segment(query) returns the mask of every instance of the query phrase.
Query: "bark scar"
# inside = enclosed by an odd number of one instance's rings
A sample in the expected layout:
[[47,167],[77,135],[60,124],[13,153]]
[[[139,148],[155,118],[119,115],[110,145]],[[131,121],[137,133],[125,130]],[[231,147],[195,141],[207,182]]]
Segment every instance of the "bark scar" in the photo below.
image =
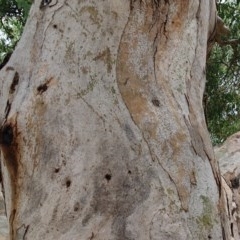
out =
[[3,162],[6,167],[9,174],[10,181],[11,187],[10,186],[11,192],[11,207],[10,211],[11,211],[9,219],[10,225],[10,239],[12,240],[16,239],[15,220],[15,218],[17,210],[17,206],[19,189],[18,185],[19,165],[19,160],[20,162],[19,155],[20,157],[19,151],[18,142],[17,119],[17,115],[9,119],[4,123],[0,129],[0,146],[3,157]]

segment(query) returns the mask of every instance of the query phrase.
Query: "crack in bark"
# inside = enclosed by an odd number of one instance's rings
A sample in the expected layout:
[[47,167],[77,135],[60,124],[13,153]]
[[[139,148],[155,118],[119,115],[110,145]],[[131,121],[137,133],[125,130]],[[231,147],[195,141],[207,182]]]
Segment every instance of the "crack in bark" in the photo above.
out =
[[27,225],[26,228],[24,224],[25,230],[23,237],[23,240],[25,240],[26,237],[28,232],[29,228],[30,225]]
[[25,224],[23,224],[17,229],[17,233],[20,229],[21,231],[21,228],[24,228],[24,232],[22,236],[22,240],[25,240],[26,239],[29,228],[30,225],[25,226]]
[[186,210],[184,206],[183,205],[180,194],[177,184],[171,176],[169,172],[163,167],[163,163],[162,165],[161,162],[159,158],[157,157],[158,162],[161,167],[168,176],[170,180],[174,185],[176,189],[176,191],[178,195],[178,197],[181,203],[182,207],[182,209]]
[[11,213],[9,218],[10,226],[10,238],[11,240],[15,240],[15,236],[14,227],[13,229],[14,222],[13,224],[15,217],[16,213],[16,209],[13,209]]
[[191,140],[191,146],[195,154],[195,155],[199,156],[199,154],[197,152],[196,148],[194,146],[193,142]]
[[166,27],[168,22],[169,15],[168,17],[169,13],[169,6],[170,6],[168,1],[165,0],[165,4],[167,4],[168,5],[166,14],[165,15],[165,19],[163,23],[163,33],[166,38],[166,43],[168,40],[167,31]]
[[[42,42],[41,47],[40,45],[41,52],[40,50],[41,54],[39,55],[41,55],[43,51],[43,47],[46,37],[46,33],[49,28],[49,27],[53,21],[54,19],[55,14],[65,5],[64,3],[58,7],[53,13],[51,17],[51,19],[52,20],[48,21],[48,25],[47,26],[44,30],[43,35],[44,36]],[[57,1],[55,2],[57,3],[48,7],[54,6],[59,2]]]
[[203,151],[205,152],[206,156],[208,159],[210,163],[212,172],[214,177],[219,191],[218,190],[219,194],[219,198],[221,195],[221,178],[219,169],[219,165],[215,164],[216,165],[216,169],[214,165],[213,165],[216,161],[214,153],[213,154],[214,159],[213,160],[209,154],[207,149],[203,138],[202,139],[202,135],[200,135],[200,137],[202,141],[203,147]]
[[100,119],[101,119],[105,126],[105,119],[95,110],[93,106],[88,103],[81,95],[80,98],[86,105],[87,105],[89,109],[91,109],[92,112]]
[[9,113],[11,109],[11,104],[8,99],[6,104],[5,111],[5,116],[4,120],[5,122],[8,117]]

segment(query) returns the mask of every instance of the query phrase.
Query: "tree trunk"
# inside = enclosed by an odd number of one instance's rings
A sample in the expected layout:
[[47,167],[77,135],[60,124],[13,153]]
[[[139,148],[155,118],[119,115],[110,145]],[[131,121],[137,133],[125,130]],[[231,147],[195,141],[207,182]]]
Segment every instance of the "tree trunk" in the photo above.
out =
[[228,239],[228,232],[223,229],[220,215],[221,197],[219,172],[206,127],[202,105],[202,99],[205,82],[205,68],[207,40],[214,27],[215,16],[214,1],[191,1],[185,0],[165,1],[115,0],[71,1],[57,0],[52,2],[35,0],[22,38],[9,62],[1,71],[0,113],[2,124],[0,139],[3,182],[7,214],[10,226],[10,239],[39,240],[70,240],[86,239],[113,240],[218,239]]

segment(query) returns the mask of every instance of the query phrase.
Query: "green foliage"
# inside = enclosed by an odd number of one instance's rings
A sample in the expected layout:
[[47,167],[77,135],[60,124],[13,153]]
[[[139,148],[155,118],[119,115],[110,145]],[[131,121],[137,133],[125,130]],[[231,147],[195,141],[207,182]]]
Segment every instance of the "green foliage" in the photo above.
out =
[[204,99],[205,111],[207,123],[212,138],[213,144],[218,144],[222,142],[230,135],[240,130],[240,43],[240,0],[236,1],[221,1],[218,5],[218,10],[219,16],[223,19],[225,23],[231,29],[231,34],[228,38],[225,43],[221,44],[221,46],[216,44],[213,49],[210,57],[207,63],[207,81]]
[[32,0],[16,0],[16,1],[18,8],[20,8],[22,10],[24,23],[25,23],[28,16],[29,11],[32,3]]
[[15,0],[0,0],[0,7],[1,5],[0,12],[0,16],[1,18],[7,16],[14,16],[19,15],[21,14],[21,10],[18,7]]
[[23,29],[24,25],[26,21],[31,4],[31,0],[0,0],[0,55],[0,61],[1,63],[7,54],[12,52],[21,36]]

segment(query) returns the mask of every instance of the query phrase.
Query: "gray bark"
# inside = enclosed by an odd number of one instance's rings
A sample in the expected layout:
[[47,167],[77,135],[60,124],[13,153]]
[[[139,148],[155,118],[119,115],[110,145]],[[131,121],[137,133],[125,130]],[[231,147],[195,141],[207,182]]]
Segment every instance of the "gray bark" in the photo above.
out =
[[10,239],[38,240],[47,239],[67,240],[72,239],[126,240],[189,239],[223,239],[220,212],[221,199],[219,170],[215,159],[205,123],[202,102],[205,80],[205,68],[207,40],[214,27],[214,1],[141,1],[117,0],[69,1],[59,0],[44,7],[40,7],[40,1],[35,0],[23,35],[9,63],[2,69],[0,77],[0,116],[3,123],[1,130],[1,159],[7,214],[10,226]]

